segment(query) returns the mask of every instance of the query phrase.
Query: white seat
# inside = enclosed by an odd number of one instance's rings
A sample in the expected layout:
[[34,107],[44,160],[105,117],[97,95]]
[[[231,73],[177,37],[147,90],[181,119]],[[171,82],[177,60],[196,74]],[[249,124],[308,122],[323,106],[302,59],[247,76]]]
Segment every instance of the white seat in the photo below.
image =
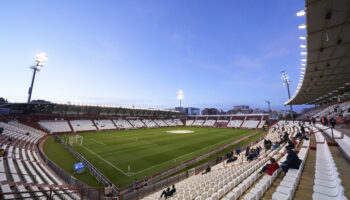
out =
[[272,196],[272,200],[291,200],[291,197],[285,194],[277,192],[275,192]]

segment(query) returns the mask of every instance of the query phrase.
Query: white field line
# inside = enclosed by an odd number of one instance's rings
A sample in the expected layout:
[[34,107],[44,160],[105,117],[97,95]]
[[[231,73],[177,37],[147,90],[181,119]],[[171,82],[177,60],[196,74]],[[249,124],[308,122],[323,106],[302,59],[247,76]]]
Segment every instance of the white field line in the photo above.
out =
[[117,167],[108,161],[104,159],[100,156],[91,150],[87,148],[82,145],[80,146],[82,147],[88,151],[93,154],[97,157],[99,158],[108,164],[112,167],[119,171],[123,173],[124,175],[129,176],[129,175],[122,170]]
[[148,170],[165,164],[170,162],[175,161],[180,158],[200,151],[204,149],[206,149],[219,144],[224,142],[219,142],[214,144],[200,149],[196,151],[191,152],[187,154],[182,155],[178,157],[164,162],[157,165],[152,166],[148,168],[144,169],[140,171],[134,172],[130,175],[131,174],[126,173],[122,170],[117,167],[108,161],[104,159],[91,150],[83,146],[82,147],[102,160],[111,166],[124,174],[124,175],[129,176],[135,175]]
[[105,143],[98,141],[94,139],[89,139],[95,141],[95,142],[103,145],[107,145]]
[[177,162],[176,161],[176,160],[182,157],[193,154],[194,153],[201,151],[201,150],[209,148],[218,144],[219,144],[224,142],[218,142],[218,143],[202,148],[196,151],[191,152],[187,154],[182,155],[178,157],[164,162],[157,165],[155,165],[150,167],[137,172],[134,172],[134,174],[138,174],[140,173],[148,170],[162,165],[173,161]]

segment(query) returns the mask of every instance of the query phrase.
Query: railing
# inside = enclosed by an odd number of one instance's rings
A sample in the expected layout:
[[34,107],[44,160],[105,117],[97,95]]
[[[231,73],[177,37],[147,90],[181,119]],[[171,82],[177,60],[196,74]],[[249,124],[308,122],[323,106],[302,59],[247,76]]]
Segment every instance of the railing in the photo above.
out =
[[[187,171],[181,173],[162,180],[161,179],[172,173],[174,173],[197,162],[214,154],[213,152],[217,152],[222,150],[229,146],[230,146],[247,138],[243,138],[235,141],[213,150],[213,151],[204,154],[185,162],[178,165],[172,168],[165,170],[165,171],[155,175],[151,177],[152,184],[148,186],[141,187],[140,189],[134,190],[131,185],[126,188],[121,189],[121,193],[120,197],[124,200],[128,200],[139,199],[144,197],[151,193],[155,192],[167,186],[169,186],[186,178],[187,178]],[[225,160],[226,156],[224,155],[214,159],[195,167],[195,173],[197,174],[205,169],[209,166],[212,166],[221,162]],[[256,141],[254,141],[249,144],[245,145],[242,149],[242,151],[248,146],[255,144],[263,139],[265,135],[261,137]],[[124,192],[129,191],[128,194]],[[157,182],[157,180],[161,180]],[[251,135],[247,136],[250,137]]]
[[39,154],[45,163],[59,176],[72,187],[78,189],[82,195],[87,197],[90,199],[103,200],[105,199],[103,195],[98,191],[95,189],[76,179],[69,174],[47,158],[45,154],[43,153],[39,147],[39,142],[35,143],[39,153]]

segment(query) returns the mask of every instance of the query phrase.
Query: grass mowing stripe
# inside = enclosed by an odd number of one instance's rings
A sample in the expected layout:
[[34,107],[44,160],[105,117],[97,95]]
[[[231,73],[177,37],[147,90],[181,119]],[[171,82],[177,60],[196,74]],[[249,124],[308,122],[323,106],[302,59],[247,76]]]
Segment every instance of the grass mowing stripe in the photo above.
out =
[[82,145],[81,146],[81,147],[88,151],[105,162],[111,166],[124,174],[128,176],[129,175],[117,167],[101,157],[94,152],[90,150]]
[[[84,137],[83,144],[85,146],[74,145],[73,148],[88,160],[118,187],[122,187],[131,183],[134,178],[140,179],[154,174],[219,147],[250,134],[256,130],[223,129],[219,128],[180,127],[148,129],[135,130],[115,131],[92,133],[86,133],[78,134]],[[181,134],[167,133],[168,130],[193,130],[195,133],[185,134]],[[130,171],[137,173],[130,176],[127,172],[130,164]],[[102,146],[95,141],[107,144]]]

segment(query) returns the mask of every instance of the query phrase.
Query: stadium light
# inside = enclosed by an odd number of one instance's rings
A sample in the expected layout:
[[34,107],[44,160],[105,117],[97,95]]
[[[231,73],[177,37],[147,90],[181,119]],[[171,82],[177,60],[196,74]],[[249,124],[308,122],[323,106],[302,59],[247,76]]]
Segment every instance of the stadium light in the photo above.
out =
[[[291,98],[289,85],[290,83],[290,81],[288,75],[284,69],[281,73],[281,77],[283,81],[284,85],[285,83],[287,88],[288,93],[288,97],[289,99]],[[294,121],[293,115],[293,111],[291,103],[290,105],[291,119]]]
[[306,64],[305,63],[301,63],[302,66],[306,66]]
[[300,36],[299,39],[302,40],[306,40],[306,36]]
[[306,12],[305,10],[301,10],[299,11],[295,14],[299,17],[303,16],[307,13]]
[[301,44],[300,47],[302,48],[306,48],[307,47],[306,44]]
[[29,68],[33,69],[33,75],[30,88],[29,87],[28,96],[29,94],[27,103],[30,103],[33,89],[34,83],[36,72],[38,72],[43,68],[44,64],[48,59],[47,55],[43,52],[36,54],[36,57],[34,65]]
[[306,62],[307,60],[308,59],[305,58],[301,59],[302,62]]
[[178,91],[178,97],[177,95],[179,102],[180,100],[180,106],[181,108],[181,103],[183,99],[183,91],[181,90]]
[[264,101],[268,104],[268,110],[270,114],[271,111],[270,106],[271,102],[267,100]]
[[307,55],[307,52],[302,52],[299,54],[303,55]]
[[306,24],[301,24],[303,25],[299,25],[298,28],[301,29],[306,29]]

